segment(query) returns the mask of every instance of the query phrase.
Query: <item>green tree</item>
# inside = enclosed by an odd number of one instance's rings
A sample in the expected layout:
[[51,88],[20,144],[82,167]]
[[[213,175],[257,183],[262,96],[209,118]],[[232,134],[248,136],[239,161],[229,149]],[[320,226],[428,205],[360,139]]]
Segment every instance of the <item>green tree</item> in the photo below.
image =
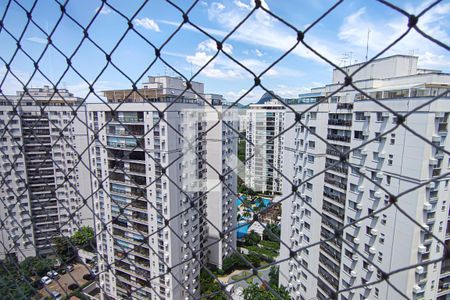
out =
[[75,232],[71,238],[72,243],[78,248],[83,249],[89,251],[93,251],[96,247],[95,243],[96,244],[94,231],[92,227],[86,226],[82,226],[79,230]]
[[[208,299],[219,300],[226,300],[227,298],[225,294],[221,289],[219,284],[207,271],[203,270],[201,270],[200,275],[200,285],[201,295],[206,297],[204,298]],[[209,296],[207,295],[211,295],[213,294],[215,295],[207,297]]]
[[1,299],[15,300],[16,299],[30,299],[38,291],[33,287],[31,278],[28,276],[26,276],[20,272],[16,262],[9,259],[4,259],[6,260],[0,261],[0,291]]
[[276,287],[278,286],[279,278],[279,267],[277,266],[273,266],[270,268],[269,275],[269,285],[272,287]]
[[62,236],[58,236],[53,239],[53,241],[55,244],[55,249],[56,253],[59,257],[64,263],[69,263],[73,261],[77,256],[76,248],[73,245],[71,241],[68,237]]
[[24,275],[28,276],[32,276],[37,275],[42,277],[43,276],[49,271],[51,270],[55,263],[55,261],[51,259],[42,258],[36,257],[26,257],[20,264],[20,270]]
[[[243,294],[245,300],[275,300],[279,299],[279,298],[275,296],[273,292],[265,286],[264,285],[260,287],[256,284],[252,284],[248,286],[248,287],[244,289]],[[289,300],[290,298],[289,294],[284,287],[271,287],[278,295],[279,296],[283,299]]]
[[263,232],[263,239],[266,240],[277,242],[279,242],[279,241],[281,234],[281,230],[279,225],[271,223],[267,224]]
[[252,229],[243,239],[243,243],[248,246],[257,245],[261,240],[261,239],[260,235],[253,230]]

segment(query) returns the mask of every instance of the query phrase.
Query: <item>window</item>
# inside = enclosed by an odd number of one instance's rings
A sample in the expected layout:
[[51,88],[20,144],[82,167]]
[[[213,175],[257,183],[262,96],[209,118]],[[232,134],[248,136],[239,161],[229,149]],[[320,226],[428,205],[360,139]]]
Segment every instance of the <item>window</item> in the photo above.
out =
[[381,133],[379,132],[375,132],[375,137],[377,142],[381,142]]
[[381,112],[377,112],[376,115],[376,121],[378,122],[382,122],[383,121],[383,117]]
[[380,235],[379,240],[380,244],[384,244],[385,236],[383,233],[380,233]]
[[310,126],[312,127],[309,127],[311,133],[315,133],[316,131],[316,127]]
[[387,220],[386,222],[387,217],[384,213],[382,216],[381,223],[382,225],[386,225],[386,224]]
[[362,157],[362,153],[361,149],[356,149],[352,152],[354,157],[362,158],[360,157]]
[[374,290],[374,295],[377,299],[379,295],[379,290],[380,289],[376,288]]
[[306,189],[311,190],[312,190],[313,186],[313,184],[308,182],[306,185]]
[[350,191],[354,192],[358,192],[358,185],[350,183]]
[[357,208],[357,203],[353,201],[349,200],[349,207],[356,210]]
[[310,226],[311,227],[309,223],[305,222],[304,225],[304,227],[308,230],[310,230]]
[[372,236],[371,229],[372,231],[372,228],[368,226],[366,226],[366,234],[370,236]]
[[361,131],[354,131],[354,138],[357,139],[362,139],[360,140],[364,139],[363,132]]
[[392,166],[393,162],[393,155],[391,154],[389,154],[388,163],[389,166]]
[[364,121],[365,119],[364,112],[355,112],[355,120],[358,121]]
[[308,162],[313,163],[314,163],[314,156],[313,155],[309,155],[307,156]]
[[378,252],[378,261],[381,262],[382,262],[383,258],[383,253],[382,252]]
[[390,138],[390,145],[394,145],[395,143],[395,133],[391,133]]
[[310,112],[310,119],[312,120],[316,120],[317,116],[317,113],[315,112]]
[[377,162],[379,161],[379,157],[378,152],[373,152],[373,160]]
[[389,185],[391,184],[391,177],[392,176],[388,175],[386,177],[386,184]]
[[309,141],[308,145],[310,149],[315,149],[315,142],[313,141]]
[[345,249],[345,256],[350,257],[348,258],[352,258],[353,252],[347,249]]

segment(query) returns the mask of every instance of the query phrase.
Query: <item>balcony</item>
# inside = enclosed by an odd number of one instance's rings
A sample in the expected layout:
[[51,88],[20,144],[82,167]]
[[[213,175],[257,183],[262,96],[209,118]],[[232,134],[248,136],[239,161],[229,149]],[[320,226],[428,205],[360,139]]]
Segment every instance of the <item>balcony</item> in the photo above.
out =
[[343,190],[347,190],[347,186],[346,183],[339,182],[338,180],[330,178],[325,177],[324,180],[326,182]]
[[328,121],[328,125],[346,126],[348,127],[352,126],[352,122],[351,120],[337,119],[329,119]]
[[352,110],[353,108],[353,103],[337,103],[337,109],[345,109]]
[[326,197],[339,203],[343,205],[345,205],[345,197],[332,194],[328,192],[324,191],[323,194]]
[[336,134],[328,134],[327,137],[328,140],[331,140],[345,142],[350,142],[351,139],[350,136],[344,136]]

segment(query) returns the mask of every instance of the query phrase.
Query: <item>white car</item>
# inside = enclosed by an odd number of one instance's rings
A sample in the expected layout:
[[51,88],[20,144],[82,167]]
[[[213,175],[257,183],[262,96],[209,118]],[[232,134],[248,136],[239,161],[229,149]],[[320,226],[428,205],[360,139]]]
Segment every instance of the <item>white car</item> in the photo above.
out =
[[62,300],[62,296],[59,292],[55,291],[52,291],[51,294],[52,298],[56,300]]
[[74,269],[73,265],[68,265],[66,269],[67,269],[68,272],[70,272],[74,270]]
[[53,280],[47,276],[45,276],[41,278],[41,282],[46,285],[49,285]]
[[52,271],[47,272],[47,276],[53,279],[56,279],[54,278],[58,277],[59,274],[55,271],[51,270]]

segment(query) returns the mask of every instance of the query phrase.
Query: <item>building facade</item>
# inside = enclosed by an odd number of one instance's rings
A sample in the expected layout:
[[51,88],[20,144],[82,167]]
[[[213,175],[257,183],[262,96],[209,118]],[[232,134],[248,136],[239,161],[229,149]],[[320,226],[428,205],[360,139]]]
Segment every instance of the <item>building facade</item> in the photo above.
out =
[[[208,249],[207,251],[208,263],[221,268],[223,260],[225,257],[233,253],[236,249],[236,241],[237,211],[236,207],[237,185],[237,172],[238,168],[237,145],[239,137],[236,131],[239,123],[238,114],[235,108],[230,108],[224,101],[220,95],[205,95],[206,100],[213,104],[214,107],[205,106],[205,114],[207,133],[206,137],[207,183],[207,207],[208,223]],[[218,112],[222,117],[222,121],[218,123]]]
[[280,193],[282,190],[282,179],[281,170],[283,163],[283,150],[284,134],[279,135],[284,130],[284,121],[285,107],[277,99],[273,99],[271,95],[266,93],[257,104],[251,104],[247,110],[246,151],[246,156],[245,181],[246,186],[256,191],[266,193]]
[[[92,162],[96,167],[93,188],[98,190],[94,198],[96,211],[99,218],[95,228],[101,232],[97,239],[99,253],[100,285],[107,295],[116,299],[189,299],[199,296],[199,275],[202,263],[207,261],[208,249],[208,237],[212,232],[211,221],[222,226],[222,211],[207,212],[208,203],[213,200],[224,206],[225,193],[216,199],[208,197],[207,166],[207,121],[205,117],[205,106],[199,96],[204,97],[203,83],[192,83],[192,90],[186,91],[186,84],[180,77],[150,77],[139,91],[127,90],[106,91],[105,95],[109,103],[88,105],[89,124],[98,133],[89,137],[96,141],[91,150]],[[222,162],[222,148],[218,148],[214,160]]]
[[0,213],[4,221],[0,230],[0,259],[10,255],[20,261],[29,256],[55,256],[53,239],[61,235],[70,236],[82,226],[93,226],[93,217],[90,193],[89,169],[82,163],[87,157],[83,152],[87,146],[87,129],[84,123],[86,119],[86,111],[80,100],[64,89],[56,90],[45,86],[41,88],[29,88],[27,92],[17,92],[17,95],[0,98],[0,119],[2,124],[0,145],[2,185],[0,191],[1,205]]
[[[447,221],[449,213],[449,177],[437,178],[449,170],[449,158],[447,154],[420,139],[402,126],[397,127],[397,116],[348,86],[329,99],[308,110],[314,102],[321,101],[342,86],[344,77],[335,69],[332,84],[316,89],[292,103],[293,108],[302,115],[301,124],[296,124],[285,136],[285,157],[284,174],[297,184],[303,182],[297,194],[283,202],[282,214],[282,240],[294,250],[306,247],[280,266],[280,284],[286,286],[294,299],[329,298],[334,292],[360,285],[365,287],[341,293],[338,299],[397,299],[403,297],[384,281],[377,284],[370,284],[383,278],[383,274],[416,264],[423,265],[390,275],[389,282],[411,299],[444,299],[449,286],[448,262],[427,264],[428,262],[442,257],[444,247],[424,229],[429,230],[447,244]],[[449,98],[444,96],[429,104],[428,101],[450,88],[450,75],[437,71],[417,68],[417,57],[399,55],[376,60],[353,77],[353,84],[397,113],[404,115],[423,105],[406,118],[406,124],[434,145],[449,149],[450,143],[448,138]],[[360,220],[390,204],[390,194],[397,195],[434,178],[436,182],[424,185],[399,198],[398,205],[423,226],[419,227],[393,206],[367,218]],[[349,223],[353,225],[344,228],[341,239],[335,239],[308,247],[322,240],[333,238],[336,230]],[[295,123],[295,114],[286,112],[286,127]],[[283,186],[285,195],[292,193],[291,183],[284,181]],[[346,156],[348,163],[340,163],[341,154],[358,147]],[[289,248],[281,247],[281,258],[289,258]],[[346,68],[350,74],[361,65],[357,64]],[[319,139],[312,132],[324,138],[326,142]],[[387,135],[379,135],[392,129]]]

